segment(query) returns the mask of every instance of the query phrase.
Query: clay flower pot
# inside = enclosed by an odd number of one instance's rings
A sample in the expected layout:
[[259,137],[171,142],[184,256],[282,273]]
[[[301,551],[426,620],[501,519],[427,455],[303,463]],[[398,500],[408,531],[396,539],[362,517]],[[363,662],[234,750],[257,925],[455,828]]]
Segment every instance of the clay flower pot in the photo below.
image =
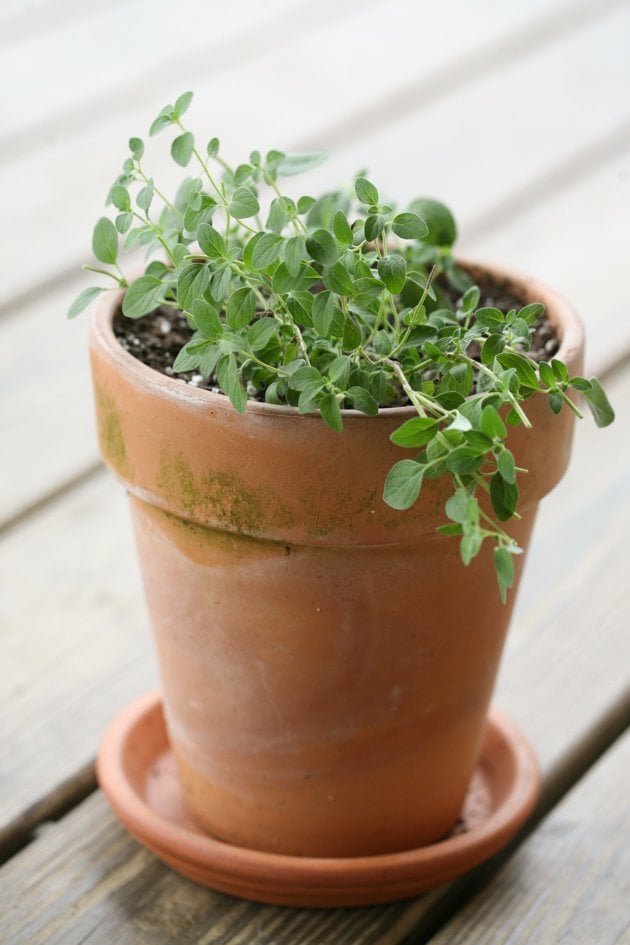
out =
[[[343,433],[332,432],[317,416],[300,416],[295,409],[253,402],[240,416],[224,396],[193,388],[148,369],[121,348],[110,327],[122,295],[108,293],[91,322],[91,354],[100,443],[104,459],[128,489],[160,668],[167,728],[189,811],[214,838],[254,850],[313,857],[352,857],[400,851],[432,843],[445,835],[457,819],[478,754],[514,596],[501,604],[489,548],[465,569],[459,558],[458,541],[437,535],[449,484],[427,480],[417,504],[407,512],[395,512],[382,501],[383,484],[391,465],[406,454],[391,443],[388,435],[413,412],[411,408],[387,409],[374,418],[345,410]],[[521,477],[520,519],[509,528],[521,546],[526,548],[540,499],[557,483],[567,466],[574,422],[570,410],[555,416],[540,395],[525,405],[535,429],[513,428],[508,444],[528,474]],[[560,354],[572,374],[580,374],[584,335],[577,317],[560,298],[544,286],[495,270],[498,279],[512,281],[525,301],[542,300],[562,340]]]

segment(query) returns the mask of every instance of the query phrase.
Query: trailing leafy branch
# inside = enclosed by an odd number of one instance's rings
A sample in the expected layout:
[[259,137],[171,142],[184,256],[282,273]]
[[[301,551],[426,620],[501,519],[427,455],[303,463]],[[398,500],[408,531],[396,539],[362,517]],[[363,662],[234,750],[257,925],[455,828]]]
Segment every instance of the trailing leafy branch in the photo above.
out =
[[[326,157],[322,152],[292,155],[252,151],[248,161],[233,167],[223,158],[217,137],[201,147],[182,121],[193,97],[189,91],[161,111],[150,127],[150,136],[175,130],[170,152],[176,164],[193,169],[171,201],[158,187],[144,164],[144,143],[139,137],[129,140],[129,155],[106,200],[116,213],[96,222],[92,246],[100,266],[86,266],[125,290],[122,313],[136,320],[165,305],[183,311],[193,333],[173,364],[174,373],[193,370],[214,379],[238,412],[245,412],[249,397],[294,407],[301,413],[318,411],[331,430],[342,431],[344,409],[353,408],[370,416],[389,406],[411,404],[418,414],[394,431],[391,440],[414,454],[394,464],[384,484],[384,500],[400,511],[415,504],[425,480],[448,476],[454,484],[441,533],[459,537],[463,564],[469,564],[488,538],[494,545],[494,561],[502,599],[514,580],[514,556],[521,550],[502,525],[517,515],[519,470],[505,441],[510,424],[530,426],[526,402],[534,394],[545,396],[554,413],[567,408],[582,416],[570,392],[578,390],[601,427],[611,422],[614,414],[597,379],[572,376],[558,359],[539,363],[530,355],[534,326],[545,310],[541,303],[526,304],[507,311],[481,304],[480,290],[452,258],[457,226],[448,208],[433,199],[421,198],[399,213],[366,177],[357,177],[353,190],[295,199],[282,193],[279,180],[312,169]],[[141,277],[129,282],[118,259],[140,245],[150,258]],[[105,288],[85,289],[68,310],[74,318]],[[264,224],[260,188],[267,194]]]

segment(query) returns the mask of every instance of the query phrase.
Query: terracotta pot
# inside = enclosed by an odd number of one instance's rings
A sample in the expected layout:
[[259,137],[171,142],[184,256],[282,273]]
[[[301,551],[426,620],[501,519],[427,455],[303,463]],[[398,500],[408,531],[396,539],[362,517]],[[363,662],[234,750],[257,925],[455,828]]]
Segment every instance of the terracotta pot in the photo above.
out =
[[[456,821],[477,756],[514,596],[501,605],[489,548],[466,569],[460,562],[457,541],[436,534],[450,486],[442,481],[426,481],[418,504],[408,512],[394,512],[381,499],[386,472],[407,452],[392,446],[388,435],[413,411],[409,408],[383,410],[376,419],[345,410],[343,434],[334,433],[316,416],[300,416],[294,409],[251,402],[245,415],[236,414],[226,397],[190,387],[147,368],[123,350],[113,335],[110,323],[122,296],[107,294],[92,320],[91,351],[100,443],[104,459],[128,488],[162,680],[166,721],[187,803],[194,816],[214,837],[253,849],[308,856],[355,856],[406,850],[442,838]],[[529,474],[522,477],[520,519],[510,531],[526,547],[540,499],[557,483],[568,463],[573,423],[571,411],[553,415],[541,396],[526,405],[536,430],[513,429],[509,444]],[[536,283],[494,269],[497,278],[512,281],[525,300],[543,300],[563,340],[560,355],[572,373],[580,373],[584,337],[578,318],[555,293]]]

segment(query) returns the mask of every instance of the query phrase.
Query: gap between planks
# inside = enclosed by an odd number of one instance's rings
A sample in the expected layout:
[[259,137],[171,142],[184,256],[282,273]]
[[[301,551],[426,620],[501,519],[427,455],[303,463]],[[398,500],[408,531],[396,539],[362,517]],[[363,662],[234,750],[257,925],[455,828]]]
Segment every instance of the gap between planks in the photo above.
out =
[[[480,69],[476,58],[479,53],[469,53],[465,44],[459,57],[442,67],[438,63],[413,81],[408,88],[426,87],[428,91],[419,98],[410,95],[405,112],[427,106],[433,99],[431,90],[434,86],[438,87],[441,80],[433,78],[453,69],[458,81],[452,80],[448,92],[467,87],[487,77],[490,66],[487,61],[494,62],[497,57],[493,54],[503,49],[504,66],[539,48],[544,49],[553,41],[571,34],[574,30],[595,21],[606,21],[606,15],[624,6],[621,0],[609,0],[595,4],[591,2],[577,5],[564,6],[559,10],[535,19],[533,24],[525,22],[516,29],[495,37],[487,46],[494,53],[485,56],[486,65]],[[19,287],[19,283],[9,289],[11,297],[0,306],[0,311],[7,311],[10,307],[24,303],[45,289],[49,289],[66,281],[70,275],[78,271],[80,263],[70,265],[62,260],[54,272],[43,276],[37,286]],[[333,146],[348,144],[350,140],[342,137],[335,141],[336,132],[329,130],[318,134],[318,143],[330,141]],[[366,109],[349,107],[350,115],[338,120],[339,127],[353,126],[353,115],[362,115]],[[124,112],[128,114],[135,102],[134,93],[126,90]],[[4,149],[0,149],[0,160],[10,157],[10,141],[5,141]],[[386,110],[390,116],[388,122],[400,117],[401,112],[387,106]],[[258,42],[257,51],[266,50],[268,44]],[[520,48],[518,38],[522,33],[527,39]],[[99,120],[107,117],[107,109],[99,111]],[[461,62],[469,62],[468,72],[462,70]],[[143,89],[155,89],[149,81],[143,84]],[[345,74],[342,69],[336,80],[345,80]],[[92,127],[90,122],[81,123],[85,128]],[[353,134],[351,138],[353,143],[359,135]],[[550,31],[545,32],[546,25],[550,25]],[[374,120],[379,118],[375,111]],[[398,98],[398,92],[392,93]],[[208,74],[213,74],[211,67]]]

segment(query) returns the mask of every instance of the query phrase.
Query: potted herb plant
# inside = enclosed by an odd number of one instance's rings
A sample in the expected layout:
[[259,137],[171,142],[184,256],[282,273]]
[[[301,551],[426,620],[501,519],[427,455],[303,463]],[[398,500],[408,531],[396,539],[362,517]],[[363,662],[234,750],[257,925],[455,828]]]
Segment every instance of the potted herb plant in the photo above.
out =
[[[364,176],[346,190],[296,198],[283,194],[279,182],[319,164],[324,154],[255,153],[234,168],[224,160],[216,137],[201,148],[182,120],[193,95],[186,93],[160,112],[149,132],[175,131],[170,154],[179,165],[192,168],[172,199],[158,188],[137,137],[107,198],[116,215],[99,219],[93,234],[93,252],[115,291],[89,288],[70,307],[72,317],[102,294],[91,325],[91,353],[101,453],[129,492],[163,686],[164,714],[187,809],[219,847],[262,856],[269,871],[292,862],[371,862],[436,844],[456,823],[479,752],[514,593],[539,501],[557,482],[567,466],[578,391],[602,427],[614,416],[597,379],[582,377],[583,333],[572,309],[548,288],[502,269],[457,261],[452,254],[457,228],[446,206],[420,198],[398,212]],[[122,269],[122,255],[147,250],[145,270],[134,278]],[[152,846],[180,869],[184,858],[158,839]],[[248,886],[244,893],[274,901],[302,901],[282,895]],[[234,891],[235,886],[212,875],[211,884]],[[392,898],[374,887],[370,898]],[[412,883],[393,892],[418,891]]]

